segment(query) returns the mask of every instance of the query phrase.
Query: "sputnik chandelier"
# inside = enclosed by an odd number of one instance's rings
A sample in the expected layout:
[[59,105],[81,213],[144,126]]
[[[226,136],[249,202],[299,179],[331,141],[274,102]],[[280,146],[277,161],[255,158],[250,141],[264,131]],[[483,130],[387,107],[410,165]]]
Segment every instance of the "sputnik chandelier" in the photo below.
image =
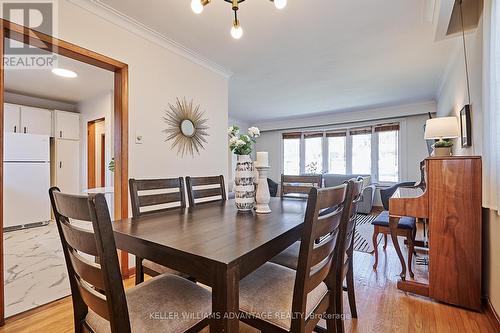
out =
[[[231,29],[231,36],[235,39],[240,39],[243,35],[243,30],[238,19],[237,12],[239,8],[239,4],[246,0],[223,0],[232,4],[232,9],[234,12],[234,18],[233,25]],[[191,0],[191,8],[195,14],[200,14],[203,12],[204,6],[208,5],[212,0]],[[287,4],[287,0],[269,0],[274,3],[275,7],[280,10],[286,7]]]

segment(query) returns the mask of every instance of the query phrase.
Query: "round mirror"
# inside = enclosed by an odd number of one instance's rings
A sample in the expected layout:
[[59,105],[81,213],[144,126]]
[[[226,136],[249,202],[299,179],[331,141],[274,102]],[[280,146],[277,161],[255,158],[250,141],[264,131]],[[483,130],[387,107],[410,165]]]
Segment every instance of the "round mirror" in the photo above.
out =
[[195,132],[195,128],[193,123],[192,121],[188,119],[184,119],[181,123],[181,127],[180,125],[181,131],[184,136],[191,137],[193,136]]

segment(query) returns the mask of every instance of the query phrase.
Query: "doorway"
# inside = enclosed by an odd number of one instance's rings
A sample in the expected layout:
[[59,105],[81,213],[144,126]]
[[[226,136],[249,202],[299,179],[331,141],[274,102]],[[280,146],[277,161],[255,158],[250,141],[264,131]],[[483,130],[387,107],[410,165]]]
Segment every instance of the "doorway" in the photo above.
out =
[[[4,119],[4,72],[3,61],[5,54],[4,42],[8,38],[44,50],[110,71],[114,74],[113,116],[114,134],[113,146],[114,164],[114,218],[128,217],[128,199],[127,195],[128,171],[128,66],[124,63],[64,41],[0,18],[0,55],[2,62],[0,66],[0,117]],[[3,234],[3,211],[4,199],[3,195],[4,151],[3,147],[4,137],[4,122],[0,120],[0,234]],[[4,250],[3,238],[0,238],[0,325],[5,324],[4,275]],[[122,251],[120,264],[124,276],[129,276],[128,259],[128,254]]]
[[87,171],[88,169],[87,185],[88,189],[103,188],[107,187],[106,180],[106,147],[105,117],[87,122]]

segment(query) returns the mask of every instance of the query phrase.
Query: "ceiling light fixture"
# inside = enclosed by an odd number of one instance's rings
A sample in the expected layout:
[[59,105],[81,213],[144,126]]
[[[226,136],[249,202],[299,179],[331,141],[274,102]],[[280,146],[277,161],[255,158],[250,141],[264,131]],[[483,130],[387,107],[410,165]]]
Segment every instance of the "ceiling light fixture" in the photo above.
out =
[[[231,29],[231,36],[235,39],[240,39],[243,34],[243,30],[238,19],[237,12],[239,8],[239,4],[246,0],[224,0],[224,1],[232,4],[232,9],[234,12],[234,18],[233,25]],[[209,4],[212,0],[191,0],[191,8],[193,12],[197,14],[201,14],[205,6]],[[269,0],[274,3],[275,7],[280,10],[286,7],[287,3],[287,0]]]
[[69,78],[75,78],[79,75],[73,71],[67,69],[59,68],[54,68],[50,71],[54,74],[62,77]]

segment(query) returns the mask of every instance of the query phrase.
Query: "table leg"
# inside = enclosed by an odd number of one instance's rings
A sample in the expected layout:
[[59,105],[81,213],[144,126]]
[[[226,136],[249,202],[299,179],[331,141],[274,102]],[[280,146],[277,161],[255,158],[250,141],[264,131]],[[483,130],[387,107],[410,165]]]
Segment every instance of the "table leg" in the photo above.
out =
[[402,272],[401,270],[400,276],[402,280],[405,280],[406,276],[406,264],[402,253],[399,245],[398,238],[397,227],[398,229],[399,218],[397,217],[390,217],[389,220],[389,225],[391,234],[391,238],[393,242],[393,244],[395,248],[402,267]]
[[222,267],[217,270],[215,284],[212,289],[212,309],[214,318],[210,326],[210,333],[239,333],[239,321],[238,317],[239,309],[239,269],[236,267],[231,268],[227,267]]

